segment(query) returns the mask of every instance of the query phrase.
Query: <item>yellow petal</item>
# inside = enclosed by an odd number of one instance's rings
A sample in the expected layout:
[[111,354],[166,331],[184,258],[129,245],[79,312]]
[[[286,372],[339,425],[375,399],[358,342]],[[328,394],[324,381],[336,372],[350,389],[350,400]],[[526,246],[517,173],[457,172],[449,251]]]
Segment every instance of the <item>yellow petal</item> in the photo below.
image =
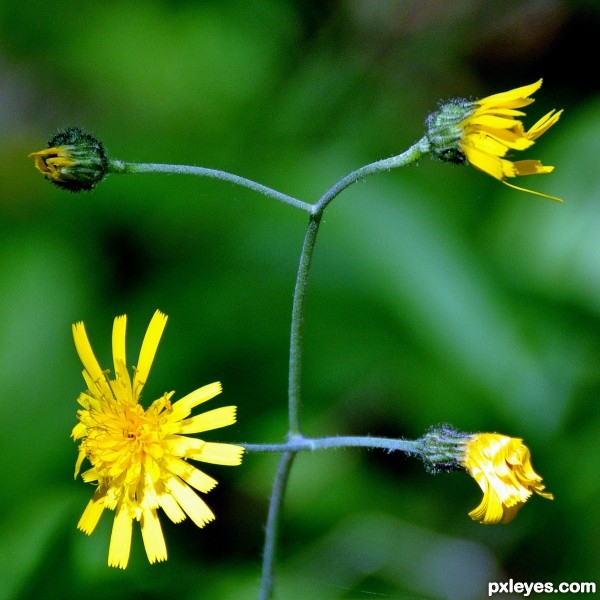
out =
[[464,144],[463,151],[469,163],[479,169],[499,180],[503,180],[504,176],[501,159],[489,153],[484,152],[473,146]]
[[87,430],[87,428],[83,423],[79,422],[74,427],[72,431],[71,436],[75,440],[77,440],[84,436]]
[[97,411],[100,406],[99,399],[106,399],[111,397],[110,390],[107,390],[107,383],[104,374],[101,379],[95,380],[91,377],[87,370],[83,369],[82,375],[89,391],[92,395],[88,395],[88,400],[90,403],[90,407]]
[[509,108],[488,106],[476,108],[476,109],[473,113],[474,115],[481,114],[491,114],[499,116],[512,117],[517,117],[524,116],[527,114],[525,112]]
[[91,467],[91,468],[82,473],[82,479],[85,483],[89,483],[94,482],[98,480],[98,473],[95,467]]
[[126,314],[115,318],[113,327],[112,344],[114,368],[116,379],[121,382],[128,397],[132,398],[131,389],[131,380],[127,369],[126,350],[126,327],[127,319]]
[[525,134],[521,132],[516,132],[512,130],[501,130],[490,128],[486,128],[482,133],[488,138],[492,139],[504,148],[504,152],[493,152],[501,157],[506,153],[506,149],[508,148],[519,151],[525,150],[535,143]]
[[91,347],[83,322],[78,322],[72,326],[75,345],[79,356],[85,368],[94,384],[98,386],[102,393],[109,397],[111,394],[103,373]]
[[76,479],[81,467],[82,461],[83,463],[84,458],[86,458],[86,453],[85,451],[80,449],[76,463],[75,467],[74,478]]
[[174,435],[170,435],[165,440],[166,447],[169,454],[179,457],[188,458],[190,453],[194,451],[200,451],[202,447],[207,443],[203,440],[186,436]]
[[243,447],[230,444],[209,442],[205,442],[202,447],[196,450],[191,450],[187,453],[187,457],[191,459],[208,463],[232,466],[241,464],[244,451]]
[[539,79],[537,82],[511,90],[490,96],[477,101],[477,104],[481,106],[486,105],[500,105],[507,108],[517,108],[531,104],[533,101],[530,96],[542,86],[543,79]]
[[531,140],[535,140],[548,130],[552,126],[558,121],[563,111],[563,109],[555,113],[555,110],[552,110],[539,120],[527,131],[527,135]]
[[169,493],[165,493],[158,496],[160,508],[161,507],[167,516],[172,522],[177,523],[181,522],[186,519],[186,515],[181,508],[173,496]]
[[154,357],[168,318],[165,314],[158,310],[154,313],[143,340],[137,365],[134,376],[133,387],[136,402],[141,392],[143,386],[147,380]]
[[128,563],[130,552],[132,529],[132,519],[126,507],[122,504],[117,511],[114,519],[109,549],[108,562],[109,566],[125,569]]
[[192,465],[178,458],[166,458],[166,466],[169,471],[178,476],[185,482],[201,492],[206,493],[213,489],[217,485],[217,481],[196,468]]
[[510,506],[505,506],[504,510],[504,514],[501,522],[505,524],[511,522],[515,517],[520,509],[523,505],[522,501]]
[[513,129],[518,122],[511,118],[507,118],[493,115],[486,113],[479,116],[475,114],[468,118],[468,125],[473,126],[497,129]]
[[104,509],[104,493],[98,488],[86,507],[77,525],[77,528],[88,535],[92,533],[97,525]]
[[173,477],[167,481],[167,487],[171,492],[181,507],[194,523],[201,528],[209,522],[214,520],[215,516],[209,508],[191,488],[185,484],[177,477]]
[[516,171],[516,175],[524,175],[545,174],[550,173],[554,170],[555,166],[544,166],[540,161],[536,160],[523,160],[521,161],[514,161],[513,164]]
[[151,564],[167,560],[167,551],[163,533],[158,517],[155,510],[144,509],[140,523],[144,545],[148,559]]
[[526,192],[534,195],[548,199],[561,203],[564,201],[559,198],[550,195],[520,187],[506,181],[507,180],[501,180],[504,184],[512,188],[517,190]]
[[480,521],[484,524],[496,524],[502,521],[504,514],[504,509],[501,502],[493,492],[489,493],[484,492],[484,496],[480,504],[476,508],[469,512],[469,516],[474,520]]
[[236,422],[236,406],[227,406],[215,409],[177,423],[165,424],[164,428],[166,432],[187,434],[192,433],[199,433],[227,426]]
[[501,142],[485,133],[480,132],[475,134],[467,136],[463,142],[463,146],[470,145],[485,153],[500,157],[504,156],[508,152],[508,148],[506,144]]
[[170,422],[179,421],[187,417],[193,408],[211,399],[222,392],[221,382],[215,382],[197,389],[184,397],[172,404],[172,410],[164,418]]

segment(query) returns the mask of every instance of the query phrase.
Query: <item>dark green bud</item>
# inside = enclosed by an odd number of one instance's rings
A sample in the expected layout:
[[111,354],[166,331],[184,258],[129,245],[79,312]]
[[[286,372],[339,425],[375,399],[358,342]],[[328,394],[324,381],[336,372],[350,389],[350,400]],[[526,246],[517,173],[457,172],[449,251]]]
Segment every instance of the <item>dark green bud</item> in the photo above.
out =
[[108,169],[108,160],[102,143],[93,136],[76,127],[71,127],[57,133],[48,143],[48,149],[32,153],[28,156],[34,158],[36,168],[47,178],[60,187],[75,192],[92,190],[106,176]]

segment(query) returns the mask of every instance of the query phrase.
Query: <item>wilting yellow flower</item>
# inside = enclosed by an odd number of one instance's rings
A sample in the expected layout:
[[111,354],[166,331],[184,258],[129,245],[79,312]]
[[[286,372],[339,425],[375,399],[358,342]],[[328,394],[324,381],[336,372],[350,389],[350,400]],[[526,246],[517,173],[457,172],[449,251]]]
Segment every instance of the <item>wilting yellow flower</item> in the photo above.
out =
[[505,179],[518,176],[549,173],[554,170],[554,166],[545,166],[538,160],[530,160],[512,161],[505,158],[511,150],[519,151],[527,149],[534,144],[535,140],[557,122],[563,111],[550,111],[534,124],[529,130],[525,131],[522,122],[517,118],[526,114],[516,109],[524,107],[535,101],[530,96],[542,86],[542,78],[535,83],[491,96],[476,101],[474,111],[460,123],[463,133],[460,143],[461,149],[469,163],[513,188],[555,200],[559,199],[542,193],[515,186]]
[[554,166],[545,166],[538,160],[527,160],[515,161],[509,160],[510,152],[524,150],[533,145],[538,138],[557,122],[563,111],[550,111],[526,131],[519,117],[525,116],[524,112],[516,110],[535,102],[530,96],[543,84],[541,79],[535,83],[474,101],[458,98],[442,103],[439,109],[427,118],[427,137],[432,155],[447,162],[462,163],[466,162],[513,188],[558,201],[562,200],[549,195],[519,187],[506,180],[519,176],[550,173],[554,170]]
[[102,143],[93,136],[75,127],[71,127],[59,132],[51,138],[46,149],[31,153],[27,156],[34,158],[36,168],[48,179],[60,187],[75,192],[92,190],[108,173],[109,162]]
[[168,317],[157,310],[147,329],[132,379],[128,373],[125,347],[126,315],[114,319],[112,339],[114,378],[101,368],[92,350],[83,323],[73,325],[75,345],[84,366],[83,376],[88,389],[79,396],[78,424],[72,430],[72,438],[81,440],[75,471],[76,478],[84,458],[88,459],[92,466],[81,475],[84,481],[97,483],[97,487],[78,524],[78,528],[88,535],[93,532],[105,508],[115,511],[108,560],[110,566],[125,568],[129,559],[133,519],[140,522],[144,545],[150,563],[167,560],[167,551],[156,509],[161,508],[173,522],[178,523],[188,516],[199,528],[214,519],[214,514],[194,490],[205,493],[211,490],[218,482],[190,464],[187,459],[222,465],[240,465],[243,448],[231,444],[208,442],[183,435],[203,432],[234,424],[236,419],[236,407],[227,405],[189,418],[193,408],[219,394],[222,386],[218,382],[199,388],[176,402],[170,403],[174,392],[166,393],[144,410],[139,401]]
[[533,492],[547,499],[553,499],[553,495],[544,491],[545,487],[542,483],[542,478],[532,468],[529,450],[520,439],[497,434],[481,433],[470,436],[465,442],[465,449],[461,464],[477,482],[484,494],[481,504],[469,513],[470,517],[485,524],[507,523],[513,519],[520,508],[531,496]]

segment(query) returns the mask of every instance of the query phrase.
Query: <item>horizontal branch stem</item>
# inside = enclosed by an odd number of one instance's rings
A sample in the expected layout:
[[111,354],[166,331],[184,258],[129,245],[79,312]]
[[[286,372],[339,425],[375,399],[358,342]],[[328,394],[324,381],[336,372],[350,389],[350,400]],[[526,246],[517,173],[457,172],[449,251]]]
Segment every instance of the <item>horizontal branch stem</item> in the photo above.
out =
[[150,173],[183,174],[222,180],[250,189],[256,192],[309,213],[313,213],[313,206],[310,204],[248,179],[225,171],[196,166],[153,163],[134,163],[117,160],[111,160],[109,164],[109,173],[123,174],[138,173]]
[[399,451],[412,455],[417,455],[421,453],[419,440],[410,440],[364,436],[338,436],[319,438],[309,438],[299,435],[295,435],[288,442],[279,444],[241,444],[245,449],[247,453],[277,453],[311,451],[332,448],[358,447],[386,449],[388,452]]

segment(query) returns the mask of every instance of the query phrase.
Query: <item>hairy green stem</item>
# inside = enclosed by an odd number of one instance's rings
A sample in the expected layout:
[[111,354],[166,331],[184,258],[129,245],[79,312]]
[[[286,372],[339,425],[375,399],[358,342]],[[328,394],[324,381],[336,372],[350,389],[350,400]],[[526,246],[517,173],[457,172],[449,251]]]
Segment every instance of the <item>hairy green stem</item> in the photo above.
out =
[[385,449],[389,452],[398,451],[411,455],[419,455],[421,451],[421,440],[410,440],[364,436],[338,436],[319,438],[308,438],[301,436],[293,436],[288,442],[280,444],[241,444],[245,449],[247,453],[271,453],[311,451],[333,448],[343,448],[354,447],[377,448]]
[[319,200],[313,207],[313,212],[321,214],[328,204],[341,192],[348,187],[359,180],[369,175],[386,171],[396,168],[409,165],[418,160],[429,152],[429,141],[424,137],[401,154],[374,162],[364,166],[350,173],[333,185]]
[[272,596],[274,585],[274,575],[277,545],[280,519],[285,491],[296,452],[285,452],[280,460],[270,499],[266,528],[266,530],[259,600],[269,600]]
[[220,170],[194,166],[153,163],[132,163],[112,159],[109,163],[108,173],[152,173],[185,174],[227,181],[252,190],[263,195],[307,212],[312,213],[312,205],[240,176]]
[[289,357],[288,392],[289,436],[295,436],[300,434],[300,420],[299,416],[301,397],[301,381],[303,345],[302,341],[304,304],[309,271],[321,217],[321,213],[310,217],[301,253],[293,298]]
[[[429,151],[429,142],[423,138],[402,154],[372,163],[353,171],[333,185],[315,204],[311,205],[311,213],[300,257],[293,299],[290,342],[288,382],[288,412],[289,426],[288,439],[289,449],[282,445],[262,445],[262,449],[258,449],[260,445],[246,445],[247,451],[263,451],[284,452],[274,486],[273,495],[277,494],[277,499],[272,496],[266,530],[265,555],[261,585],[261,600],[270,598],[273,588],[273,578],[279,514],[283,501],[287,480],[295,452],[312,448],[300,432],[301,380],[302,369],[304,308],[308,277],[320,222],[325,209],[342,191],[362,178],[375,173],[386,171],[413,163]],[[415,443],[395,439],[396,449],[416,454]],[[332,445],[323,447],[340,447],[345,445],[364,445],[358,442],[359,438],[345,438],[346,443],[335,444],[334,438],[328,438],[329,442],[321,441]],[[392,440],[387,440],[388,445],[376,446],[388,448]],[[349,442],[354,439],[355,444]]]
[[300,420],[302,356],[303,351],[302,338],[304,315],[304,304],[309,272],[321,218],[328,204],[345,189],[362,178],[372,174],[411,164],[428,152],[429,144],[426,138],[422,138],[402,154],[366,165],[350,173],[333,185],[312,207],[312,212],[306,232],[299,262],[293,299],[289,358],[288,391],[289,436],[294,436],[300,434]]

